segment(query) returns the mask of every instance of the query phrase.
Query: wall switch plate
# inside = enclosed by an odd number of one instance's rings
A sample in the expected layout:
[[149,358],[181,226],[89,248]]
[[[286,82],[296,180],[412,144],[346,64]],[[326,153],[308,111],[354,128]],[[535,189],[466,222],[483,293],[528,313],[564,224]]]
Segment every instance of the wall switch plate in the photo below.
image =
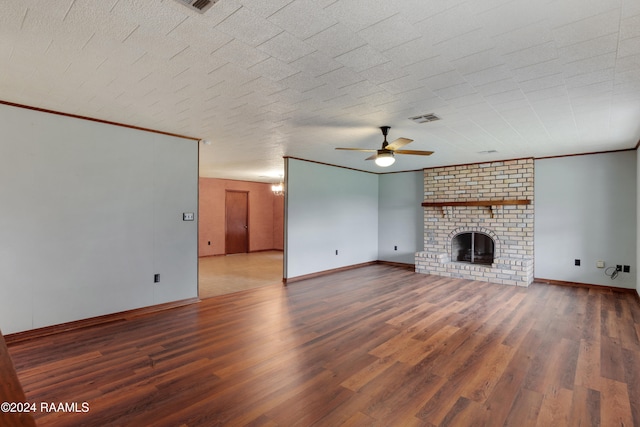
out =
[[183,213],[183,221],[194,221],[194,213],[190,212],[187,212]]
[[580,259],[575,259],[574,261],[574,265],[576,266],[580,266],[581,264],[581,263]]
[[623,268],[623,272],[628,273],[630,272],[630,266],[628,265],[624,265]]
[[622,265],[616,265],[616,271],[622,271]]
[[160,281],[160,274],[154,274],[154,283],[159,283]]
[[596,264],[597,268],[604,268],[605,266],[605,262],[603,261],[597,261]]

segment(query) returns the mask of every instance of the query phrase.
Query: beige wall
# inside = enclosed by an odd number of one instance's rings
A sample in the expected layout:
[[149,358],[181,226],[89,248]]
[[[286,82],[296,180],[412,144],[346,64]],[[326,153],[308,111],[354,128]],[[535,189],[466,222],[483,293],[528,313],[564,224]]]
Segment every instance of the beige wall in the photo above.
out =
[[249,252],[278,249],[283,250],[283,216],[284,206],[283,197],[273,195],[270,184],[210,178],[199,178],[199,256],[221,255],[225,254],[225,194],[226,190],[247,191],[249,195]]
[[274,195],[273,202],[273,207],[274,211],[273,218],[273,249],[280,250],[284,250],[284,196],[276,197]]

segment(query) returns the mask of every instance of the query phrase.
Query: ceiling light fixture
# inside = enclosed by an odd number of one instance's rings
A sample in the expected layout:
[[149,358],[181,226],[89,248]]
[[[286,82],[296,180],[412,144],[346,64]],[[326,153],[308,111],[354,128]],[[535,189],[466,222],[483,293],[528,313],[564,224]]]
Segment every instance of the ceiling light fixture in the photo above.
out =
[[274,195],[278,196],[282,196],[284,193],[284,185],[281,181],[281,183],[271,185],[271,189]]
[[280,177],[280,182],[278,183],[272,184],[271,189],[274,195],[276,196],[280,196],[284,195],[284,183],[282,179],[282,174]]
[[393,153],[389,151],[383,150],[378,150],[378,154],[375,159],[375,162],[378,166],[383,167],[387,167],[391,165],[395,162],[395,159]]

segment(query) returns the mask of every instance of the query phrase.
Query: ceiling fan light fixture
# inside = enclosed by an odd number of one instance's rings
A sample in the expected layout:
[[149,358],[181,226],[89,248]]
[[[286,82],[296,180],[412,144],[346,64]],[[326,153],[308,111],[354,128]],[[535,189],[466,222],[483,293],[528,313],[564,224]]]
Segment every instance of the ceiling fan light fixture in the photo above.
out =
[[395,158],[392,152],[383,152],[381,153],[379,152],[375,159],[375,162],[378,166],[383,167],[387,167],[391,165],[395,162]]
[[364,159],[367,161],[374,160],[377,165],[381,167],[387,167],[391,165],[395,162],[394,154],[407,155],[413,155],[428,156],[434,153],[433,151],[413,150],[407,150],[402,148],[413,141],[412,139],[401,137],[389,143],[387,139],[388,132],[390,128],[389,126],[381,126],[380,129],[384,137],[381,149],[363,148],[350,148],[336,147],[336,150],[346,150],[368,152],[372,152],[376,153]]

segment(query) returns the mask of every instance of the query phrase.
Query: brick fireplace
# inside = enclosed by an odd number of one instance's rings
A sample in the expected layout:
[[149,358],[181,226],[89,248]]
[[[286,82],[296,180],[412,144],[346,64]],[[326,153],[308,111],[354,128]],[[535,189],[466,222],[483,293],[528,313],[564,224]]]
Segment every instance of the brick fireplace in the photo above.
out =
[[[424,169],[424,251],[415,254],[416,272],[512,285],[527,286],[533,281],[533,229],[534,219],[533,192],[534,162],[532,158],[507,161]],[[491,249],[490,259],[487,249]]]

